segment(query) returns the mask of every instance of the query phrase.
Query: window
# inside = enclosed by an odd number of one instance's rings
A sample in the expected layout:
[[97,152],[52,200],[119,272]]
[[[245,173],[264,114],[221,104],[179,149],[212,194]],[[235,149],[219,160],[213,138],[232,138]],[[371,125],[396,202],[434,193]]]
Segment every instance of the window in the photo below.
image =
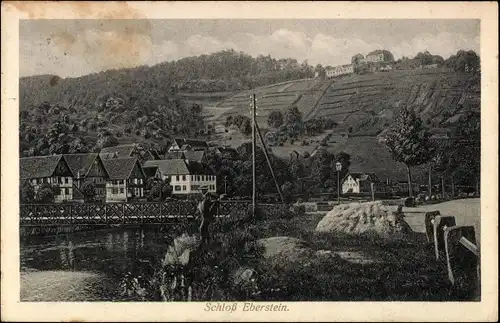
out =
[[32,182],[33,184],[37,184],[37,179],[33,179]]
[[182,188],[183,191],[186,191],[186,185],[183,185]]
[[186,175],[183,175],[182,178],[183,181],[186,181]]
[[70,192],[69,188],[65,188],[64,190],[64,194],[67,195],[71,194],[70,193]]
[[177,185],[174,187],[175,191],[181,191],[181,186],[179,185]]
[[120,188],[120,194],[123,194],[124,192],[124,188]]
[[136,177],[134,180],[134,184],[138,184],[138,180]]
[[143,179],[139,179],[139,184],[143,184]]
[[181,180],[179,179],[179,175],[176,175],[176,181],[177,181]]
[[118,189],[117,188],[113,188],[112,190],[112,194],[118,194]]

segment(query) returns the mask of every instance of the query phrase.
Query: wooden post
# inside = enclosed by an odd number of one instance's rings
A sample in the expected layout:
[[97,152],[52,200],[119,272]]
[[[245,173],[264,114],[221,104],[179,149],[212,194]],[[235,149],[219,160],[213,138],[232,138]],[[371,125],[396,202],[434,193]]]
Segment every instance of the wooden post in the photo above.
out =
[[375,201],[374,190],[374,184],[373,182],[370,183],[371,185],[370,184],[371,188],[371,193],[372,201]]
[[252,103],[251,117],[252,127],[252,176],[253,180],[252,191],[252,216],[255,216],[256,196],[256,167],[255,163],[256,147],[256,122],[255,118],[256,114],[256,97],[255,93],[251,95]]
[[445,247],[445,242],[444,229],[447,227],[452,227],[456,225],[455,216],[437,216],[434,218],[433,227],[434,245],[436,260],[440,259],[439,255],[440,251],[444,251]]
[[453,284],[457,283],[457,278],[463,282],[468,284],[474,289],[477,285],[478,279],[479,251],[476,245],[475,236],[475,230],[473,226],[453,226],[445,229],[444,234],[446,257],[449,281]]

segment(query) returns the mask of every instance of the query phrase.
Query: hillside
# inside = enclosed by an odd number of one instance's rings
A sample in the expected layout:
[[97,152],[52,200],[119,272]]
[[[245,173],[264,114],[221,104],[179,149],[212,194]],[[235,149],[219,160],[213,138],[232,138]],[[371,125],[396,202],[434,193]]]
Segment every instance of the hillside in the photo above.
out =
[[[280,110],[284,112],[288,107],[297,106],[302,113],[305,121],[317,118],[333,119],[337,124],[330,132],[327,149],[335,153],[343,151],[351,155],[351,169],[358,171],[374,171],[382,179],[388,178],[405,180],[406,170],[402,164],[394,162],[384,145],[378,141],[377,135],[390,126],[394,109],[402,105],[410,105],[418,112],[433,134],[444,134],[458,119],[462,113],[468,110],[480,111],[480,85],[477,77],[443,68],[432,70],[400,70],[362,75],[351,75],[331,80],[309,79],[299,80],[255,89],[257,101],[257,119],[261,128],[268,128],[267,117],[272,110]],[[244,91],[217,104],[218,108],[227,110],[219,113],[217,118],[213,118],[214,123],[223,123],[229,115],[250,115],[250,91]],[[282,146],[272,147],[273,153],[287,159],[292,151],[296,151],[300,154],[307,153],[311,154],[326,134],[304,138],[311,144],[303,146],[300,139],[293,144],[287,142]],[[223,140],[228,138],[235,139],[235,133],[220,135],[219,142],[237,146],[239,140]],[[424,183],[427,170],[423,167],[414,169],[414,177]]]
[[275,59],[268,56],[260,56],[255,58],[249,55],[231,50],[226,50],[212,54],[183,58],[176,61],[161,63],[150,67],[146,66],[115,70],[109,70],[74,78],[61,78],[51,75],[32,76],[20,78],[20,109],[31,109],[45,102],[62,105],[67,108],[88,109],[96,106],[108,96],[118,96],[125,100],[127,107],[151,105],[150,99],[160,97],[172,93],[178,93],[189,101],[210,102],[215,99],[219,100],[234,91],[240,91],[270,84],[313,76],[313,67],[304,63],[300,64],[294,59]]
[[480,97],[480,85],[478,79],[463,73],[458,73],[450,69],[441,68],[433,70],[399,70],[387,72],[380,72],[364,75],[350,75],[332,80],[309,79],[293,81],[242,92],[218,103],[217,107],[229,109],[217,117],[216,122],[223,122],[228,115],[247,115],[249,111],[251,93],[256,92],[258,121],[261,127],[267,127],[266,118],[272,110],[285,111],[288,107],[297,106],[302,113],[305,120],[324,117],[335,120],[345,130],[352,126],[354,134],[367,135],[376,135],[390,123],[393,109],[401,105],[412,105],[431,128],[442,128],[455,121],[461,113],[468,109],[478,109]]

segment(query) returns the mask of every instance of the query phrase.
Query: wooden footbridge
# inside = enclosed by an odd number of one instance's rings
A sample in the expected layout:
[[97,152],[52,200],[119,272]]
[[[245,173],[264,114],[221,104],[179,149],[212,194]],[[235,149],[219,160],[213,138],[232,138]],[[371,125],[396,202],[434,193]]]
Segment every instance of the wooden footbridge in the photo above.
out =
[[[164,224],[182,220],[196,219],[197,201],[169,201],[167,202],[110,203],[106,204],[93,204],[89,203],[79,204],[20,204],[20,227],[37,226],[87,225],[104,225],[149,224]],[[245,201],[224,201],[219,203],[216,217],[222,218],[247,212],[252,203]],[[259,204],[255,206],[272,214],[276,212],[283,212],[287,209],[285,204]]]

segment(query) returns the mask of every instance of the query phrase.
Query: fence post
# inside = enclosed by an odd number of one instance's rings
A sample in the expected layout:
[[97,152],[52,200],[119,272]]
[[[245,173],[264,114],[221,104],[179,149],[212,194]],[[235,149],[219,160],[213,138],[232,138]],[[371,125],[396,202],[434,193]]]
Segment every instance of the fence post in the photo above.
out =
[[439,251],[445,250],[445,238],[444,231],[445,227],[452,227],[456,225],[455,216],[436,216],[433,225],[434,245],[436,260],[439,260]]
[[477,268],[479,264],[478,258],[478,251],[476,245],[475,234],[475,230],[473,226],[452,226],[454,227],[449,227],[444,230],[444,235],[447,267],[449,280],[453,284],[457,283],[457,278],[462,278],[461,280],[473,287],[478,286],[476,284],[479,280]]

